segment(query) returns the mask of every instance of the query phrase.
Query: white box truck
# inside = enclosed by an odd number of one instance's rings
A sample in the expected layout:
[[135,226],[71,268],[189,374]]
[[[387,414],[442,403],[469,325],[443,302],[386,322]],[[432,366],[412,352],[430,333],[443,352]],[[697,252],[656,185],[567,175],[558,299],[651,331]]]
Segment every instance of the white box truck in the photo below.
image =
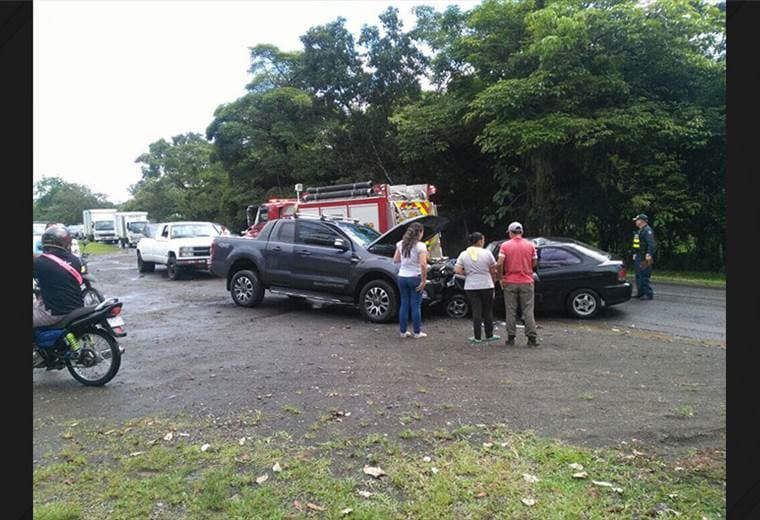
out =
[[116,209],[90,209],[83,211],[83,217],[84,233],[89,239],[100,242],[105,242],[114,243],[118,241],[115,231],[115,221]]
[[121,247],[135,247],[138,241],[144,237],[145,228],[148,224],[148,213],[143,211],[131,211],[129,212],[117,212],[115,216],[116,230],[116,234]]

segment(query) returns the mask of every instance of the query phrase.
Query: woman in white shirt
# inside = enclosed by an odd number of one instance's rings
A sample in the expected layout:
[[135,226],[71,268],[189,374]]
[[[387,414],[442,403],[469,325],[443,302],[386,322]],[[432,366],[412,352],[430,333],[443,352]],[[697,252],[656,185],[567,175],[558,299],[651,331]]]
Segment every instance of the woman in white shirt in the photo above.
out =
[[484,249],[485,238],[483,234],[476,232],[469,235],[468,239],[470,246],[459,255],[455,267],[455,274],[465,277],[465,291],[471,304],[474,336],[468,339],[470,344],[476,344],[481,342],[481,327],[485,328],[485,341],[494,341],[501,338],[493,334],[494,327],[493,321],[494,280],[497,276],[497,263],[490,251]]
[[[400,335],[403,338],[407,337],[422,338],[427,336],[421,330],[421,310],[422,292],[425,287],[427,275],[427,247],[420,241],[424,233],[423,225],[415,222],[408,227],[401,241],[397,243],[393,261],[400,264],[398,276],[398,284],[400,296],[399,321],[400,325]],[[413,334],[407,330],[410,309],[412,314]]]

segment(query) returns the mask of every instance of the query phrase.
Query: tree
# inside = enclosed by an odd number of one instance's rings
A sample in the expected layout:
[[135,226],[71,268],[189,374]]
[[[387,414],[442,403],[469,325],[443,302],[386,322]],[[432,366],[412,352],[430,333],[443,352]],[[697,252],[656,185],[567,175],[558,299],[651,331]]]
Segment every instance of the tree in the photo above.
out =
[[214,150],[212,145],[198,134],[190,133],[173,137],[171,142],[161,139],[149,145],[149,151],[135,160],[142,165],[143,178],[130,188],[132,198],[122,206],[122,210],[137,210],[148,211],[150,218],[158,220],[227,220],[225,202],[228,196],[229,186],[227,173],[219,162],[214,160]]
[[86,186],[74,183],[69,183],[58,177],[44,177],[34,185],[33,208],[34,220],[62,223],[66,225],[75,225],[82,222],[83,210],[97,208],[111,208],[115,205],[108,201],[105,195],[98,193],[94,193]]

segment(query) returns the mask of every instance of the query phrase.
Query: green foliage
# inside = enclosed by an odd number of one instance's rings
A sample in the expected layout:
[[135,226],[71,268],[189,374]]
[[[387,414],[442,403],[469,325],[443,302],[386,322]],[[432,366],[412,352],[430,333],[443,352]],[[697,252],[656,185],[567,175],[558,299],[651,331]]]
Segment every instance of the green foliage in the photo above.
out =
[[725,244],[725,9],[701,0],[662,0],[644,3],[633,0],[486,0],[469,12],[452,5],[439,13],[429,6],[416,7],[417,25],[405,30],[394,7],[380,13],[378,26],[364,26],[356,40],[342,19],[308,29],[301,38],[303,49],[289,53],[264,43],[251,48],[251,77],[245,96],[218,107],[203,139],[194,133],[154,142],[138,160],[144,172],[125,208],[149,210],[154,218],[199,218],[220,221],[233,229],[245,226],[245,208],[273,196],[292,196],[292,184],[318,185],[372,179],[376,182],[429,182],[438,186],[438,206],[452,221],[448,253],[455,253],[457,236],[479,228],[491,238],[501,237],[507,221],[522,220],[530,234],[571,235],[627,257],[634,213],[648,212],[658,237],[658,265],[677,269],[722,270]]
[[198,134],[190,133],[173,137],[171,143],[161,139],[149,145],[149,151],[137,158],[136,162],[142,165],[143,178],[131,188],[132,198],[121,207],[124,211],[135,210],[148,211],[150,218],[157,220],[198,220],[227,221],[224,203],[230,190],[228,175],[219,162],[214,160],[213,146]]
[[98,193],[93,193],[85,186],[78,184],[66,182],[57,177],[44,177],[34,185],[33,214],[36,221],[58,222],[68,225],[74,225],[82,223],[83,210],[97,208],[110,208],[115,207],[113,203],[110,203],[105,195]]

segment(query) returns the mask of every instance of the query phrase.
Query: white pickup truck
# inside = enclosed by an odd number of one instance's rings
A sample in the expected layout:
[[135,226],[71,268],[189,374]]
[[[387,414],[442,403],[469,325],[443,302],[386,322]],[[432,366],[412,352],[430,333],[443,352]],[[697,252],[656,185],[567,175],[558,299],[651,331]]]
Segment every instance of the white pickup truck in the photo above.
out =
[[215,237],[219,236],[220,230],[213,224],[209,222],[172,222],[156,224],[151,223],[146,227],[145,236],[138,241],[136,248],[138,269],[140,273],[153,272],[156,264],[166,265],[168,278],[173,281],[179,278],[185,273],[195,270],[208,270],[210,265],[211,247]]

